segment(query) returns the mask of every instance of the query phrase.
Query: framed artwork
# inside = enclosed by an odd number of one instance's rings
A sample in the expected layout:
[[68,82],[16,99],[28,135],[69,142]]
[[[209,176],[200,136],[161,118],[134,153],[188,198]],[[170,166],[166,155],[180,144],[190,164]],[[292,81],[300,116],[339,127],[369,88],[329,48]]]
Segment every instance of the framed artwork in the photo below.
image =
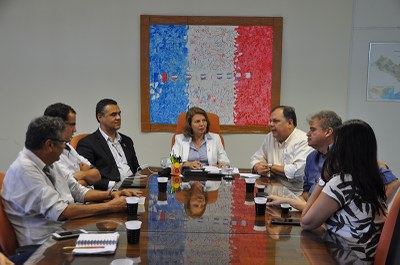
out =
[[367,101],[383,101],[400,102],[400,43],[370,43],[369,52],[368,74],[367,89]]
[[157,16],[141,15],[141,124],[142,132],[174,132],[178,115],[191,107],[196,106],[220,116],[221,133],[267,133],[270,109],[280,104],[281,68],[282,46],[282,33],[283,21],[282,17],[213,17],[191,16]]

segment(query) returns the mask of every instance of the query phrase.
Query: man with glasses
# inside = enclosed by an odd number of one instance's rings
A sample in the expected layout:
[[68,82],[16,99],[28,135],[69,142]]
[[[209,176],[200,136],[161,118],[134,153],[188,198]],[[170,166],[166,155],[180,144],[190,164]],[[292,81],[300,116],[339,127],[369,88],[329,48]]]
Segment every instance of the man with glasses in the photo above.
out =
[[102,178],[93,186],[97,189],[104,190],[111,190],[117,182],[122,181],[127,177],[134,175],[139,168],[139,164],[134,147],[132,139],[125,135],[118,132],[121,126],[121,111],[116,101],[111,99],[101,99],[96,106],[96,118],[99,124],[98,130],[79,141],[77,148],[78,153],[86,158],[100,171]]
[[[29,125],[26,134],[25,146],[6,173],[1,194],[4,205],[4,209],[15,231],[19,246],[42,244],[54,232],[62,228],[63,221],[70,219],[83,217],[110,212],[121,212],[126,211],[126,196],[139,196],[142,192],[135,190],[112,191],[114,192],[91,190],[81,185],[73,178],[67,177],[57,162],[65,147],[66,143],[69,139],[65,123],[59,118],[43,116],[33,120]],[[97,203],[83,204],[87,202],[105,201],[104,203]]]
[[[58,162],[64,169],[82,185],[86,186],[94,184],[101,179],[100,172],[94,167],[91,164],[87,159],[77,153],[77,152],[68,142],[65,147],[62,153]],[[70,140],[76,131],[76,113],[74,109],[70,106],[62,103],[56,103],[47,107],[43,115],[54,117],[60,117],[64,122],[66,126],[66,139]]]

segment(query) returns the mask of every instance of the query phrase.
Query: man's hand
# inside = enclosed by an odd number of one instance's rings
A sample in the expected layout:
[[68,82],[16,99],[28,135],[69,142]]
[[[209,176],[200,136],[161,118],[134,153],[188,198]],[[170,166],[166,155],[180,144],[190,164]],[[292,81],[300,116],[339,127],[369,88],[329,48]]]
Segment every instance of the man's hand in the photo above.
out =
[[106,203],[110,206],[109,207],[110,212],[121,212],[126,211],[127,206],[126,201],[126,197],[124,196],[119,196],[118,194],[114,194],[114,198],[108,202]]
[[78,165],[80,166],[80,171],[85,171],[90,169],[90,166],[87,164],[82,162]]
[[267,206],[278,206],[283,203],[288,203],[287,198],[282,197],[280,196],[274,195],[271,195],[267,196]]
[[270,167],[268,167],[267,163],[263,162],[259,162],[255,164],[253,168],[254,168],[255,173],[262,175],[267,175],[270,171]]
[[138,190],[130,189],[123,189],[125,190],[116,191],[112,192],[111,195],[114,198],[118,196],[132,197],[133,196],[140,196],[142,195],[142,191]]

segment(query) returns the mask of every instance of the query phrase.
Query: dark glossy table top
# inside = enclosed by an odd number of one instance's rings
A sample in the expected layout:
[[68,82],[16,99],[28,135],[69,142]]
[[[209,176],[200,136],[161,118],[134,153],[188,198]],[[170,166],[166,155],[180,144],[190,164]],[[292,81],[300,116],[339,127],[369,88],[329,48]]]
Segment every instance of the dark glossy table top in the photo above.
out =
[[[70,251],[64,251],[61,247],[74,245],[76,239],[57,241],[49,239],[30,260],[31,264],[109,264],[113,260],[121,258],[128,258],[141,264],[294,264],[312,264],[316,261],[321,264],[336,264],[324,242],[322,229],[311,232],[302,230],[299,226],[277,225],[271,225],[271,219],[281,217],[280,209],[267,207],[266,215],[260,217],[255,215],[254,195],[258,191],[246,194],[245,180],[237,176],[232,180],[211,180],[198,182],[185,178],[183,185],[181,178],[171,178],[168,183],[167,193],[158,193],[157,176],[150,176],[144,194],[146,198],[145,204],[139,206],[139,213],[137,217],[128,217],[126,213],[108,214],[67,221],[64,226],[65,229],[83,228],[89,231],[120,231],[120,237],[117,252],[113,255],[85,256],[73,256]],[[205,190],[206,208],[202,216],[192,217],[185,208],[193,192],[191,187],[198,187],[199,183]],[[140,243],[135,245],[127,244],[124,222],[131,219],[138,219],[142,221]],[[256,182],[272,185],[269,179],[260,178]],[[291,211],[291,218],[299,218],[300,213]],[[172,186],[179,187],[186,187],[176,189]]]

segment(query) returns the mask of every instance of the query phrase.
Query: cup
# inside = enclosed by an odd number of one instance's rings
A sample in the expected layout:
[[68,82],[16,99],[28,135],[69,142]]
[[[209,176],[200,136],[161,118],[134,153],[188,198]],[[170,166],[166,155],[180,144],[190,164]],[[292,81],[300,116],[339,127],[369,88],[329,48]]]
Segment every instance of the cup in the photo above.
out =
[[137,215],[137,211],[138,207],[139,199],[138,197],[128,197],[126,198],[127,206],[127,214],[131,216],[135,216]]
[[168,178],[166,177],[158,177],[158,192],[166,192],[167,188]]
[[266,231],[266,225],[265,216],[256,216],[255,219],[255,221],[253,229],[256,231]]
[[168,157],[164,157],[160,159],[160,164],[162,168],[165,168],[169,166],[170,164],[170,158]]
[[139,205],[144,205],[145,203],[146,196],[145,198],[145,196],[141,196],[140,198],[139,196],[139,203],[138,201]]
[[111,262],[110,265],[133,265],[134,263],[135,262],[131,259],[127,258],[122,258],[120,259],[116,259]]
[[232,167],[228,166],[225,166],[221,168],[221,174],[225,175],[226,178],[232,178],[232,174],[234,169]]
[[139,264],[141,261],[141,244],[127,244],[126,249],[126,257],[131,259],[133,262],[133,264]]
[[253,178],[246,178],[245,183],[246,181],[246,193],[254,193],[255,180],[257,179]]
[[256,186],[258,190],[258,192],[264,192],[265,188],[265,185],[261,184],[256,184]]
[[160,192],[159,191],[157,200],[160,201],[167,201],[167,193],[165,192]]
[[261,215],[265,215],[266,207],[266,203],[267,199],[264,197],[255,197],[254,199],[255,205],[256,215],[261,216]]
[[284,218],[290,217],[290,215],[289,211],[291,210],[291,205],[287,203],[282,203],[281,205],[280,203],[281,211],[281,217]]
[[245,205],[253,205],[254,203],[254,193],[246,193],[245,198]]
[[125,222],[127,235],[127,240],[129,244],[136,244],[139,242],[140,236],[140,230],[142,222],[137,220],[131,220],[133,221],[129,221]]

